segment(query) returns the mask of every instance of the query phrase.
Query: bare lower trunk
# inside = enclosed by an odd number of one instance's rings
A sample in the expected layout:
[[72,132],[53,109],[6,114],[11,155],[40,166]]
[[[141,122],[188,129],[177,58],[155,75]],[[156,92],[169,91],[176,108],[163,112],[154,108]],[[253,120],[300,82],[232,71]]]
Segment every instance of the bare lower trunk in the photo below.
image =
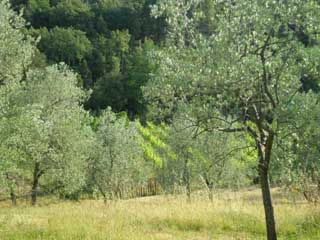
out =
[[38,178],[35,178],[33,182],[32,188],[31,199],[31,205],[34,205],[32,206],[36,205],[37,199],[38,183]]
[[190,178],[188,166],[188,159],[186,159],[184,164],[183,180],[186,190],[187,197],[187,201],[190,202],[191,200],[191,195]]
[[16,206],[17,204],[17,198],[15,193],[15,189],[14,191],[15,188],[14,185],[16,184],[15,181],[14,177],[10,177],[10,173],[6,173],[6,177],[9,183],[10,198],[13,206]]
[[277,240],[277,235],[276,230],[274,213],[271,194],[270,190],[269,177],[269,168],[271,157],[271,153],[273,144],[273,140],[274,136],[270,133],[269,135],[264,138],[263,144],[260,144],[258,149],[259,151],[259,172],[261,188],[262,192],[263,202],[265,213],[265,217],[267,233],[267,240]]
[[186,185],[187,197],[188,202],[192,201],[191,200],[191,193],[190,182],[188,181]]
[[276,240],[277,238],[275,223],[274,213],[270,188],[269,181],[269,177],[267,172],[263,170],[260,170],[260,177],[261,187],[263,199],[263,203],[265,212],[265,216],[267,232],[267,239],[270,240]]
[[37,162],[35,165],[33,176],[33,181],[31,195],[31,205],[36,205],[37,201],[38,188],[39,184],[39,179],[42,174],[40,168],[40,164]]
[[212,201],[213,203],[213,183],[206,179],[205,181],[207,188],[208,193],[208,197],[211,203]]
[[17,204],[17,197],[14,191],[13,190],[12,188],[10,191],[10,198],[13,206],[16,206]]
[[107,195],[99,183],[97,183],[97,186],[99,191],[103,197],[104,203],[107,204],[108,200]]
[[208,195],[210,202],[213,202],[213,189],[209,189],[209,194]]

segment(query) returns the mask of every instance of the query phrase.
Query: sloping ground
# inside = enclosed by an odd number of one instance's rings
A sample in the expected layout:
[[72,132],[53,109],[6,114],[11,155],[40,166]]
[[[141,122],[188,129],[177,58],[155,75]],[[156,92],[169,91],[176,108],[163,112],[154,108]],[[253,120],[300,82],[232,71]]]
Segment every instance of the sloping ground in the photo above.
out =
[[[46,199],[42,199],[40,206],[33,208],[25,205],[15,208],[10,208],[3,204],[0,210],[0,240],[15,239],[59,239],[122,240],[169,240],[173,239],[182,240],[236,239],[265,239],[264,216],[259,190],[249,189],[240,192],[222,191],[216,193],[213,202],[207,201],[206,196],[200,193],[194,195],[192,200],[189,204],[183,196],[161,196],[110,202],[106,205],[101,201],[88,200],[79,202],[50,202]],[[320,207],[308,204],[300,200],[295,202],[288,200],[280,190],[276,188],[273,192],[275,200],[275,212],[280,239],[320,239]]]

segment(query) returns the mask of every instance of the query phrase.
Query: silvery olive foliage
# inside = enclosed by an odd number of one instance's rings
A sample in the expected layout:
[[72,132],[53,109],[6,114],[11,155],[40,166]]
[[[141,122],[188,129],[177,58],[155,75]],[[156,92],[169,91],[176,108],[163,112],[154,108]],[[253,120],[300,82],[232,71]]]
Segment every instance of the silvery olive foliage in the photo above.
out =
[[129,197],[125,195],[130,194],[131,189],[147,178],[146,172],[141,145],[141,140],[137,130],[138,123],[136,122],[129,121],[127,117],[112,112],[110,108],[107,108],[99,118],[99,122],[96,134],[95,157],[91,160],[90,167],[90,174],[97,189],[103,196],[106,200],[115,197]]
[[291,109],[291,115],[288,116],[289,121],[288,126],[279,133],[279,138],[274,156],[275,160],[274,168],[276,173],[275,177],[289,189],[303,194],[308,201],[316,202],[320,200],[320,145],[320,131],[318,125],[320,118],[319,103],[318,96],[310,91],[304,96],[297,97],[294,102],[289,105]]
[[193,120],[188,118],[183,114],[176,114],[169,132],[168,143],[175,157],[164,162],[168,172],[168,179],[173,178],[173,182],[178,183],[183,186],[188,183],[192,188],[196,189],[200,187],[206,189],[210,192],[215,189],[224,187],[235,188],[248,185],[252,183],[252,179],[250,177],[252,164],[246,157],[246,153],[254,151],[255,146],[248,143],[246,139],[246,134],[241,134],[237,133],[231,134],[225,134],[221,132],[199,132],[198,126],[192,126]]
[[89,118],[88,113],[82,108],[82,103],[89,95],[78,86],[78,77],[64,64],[49,66],[42,69],[34,69],[28,68],[32,61],[35,48],[35,41],[22,33],[24,22],[21,17],[9,9],[9,3],[5,1],[0,1],[0,62],[0,79],[1,83],[0,88],[0,178],[1,186],[5,186],[12,195],[17,187],[24,188],[24,194],[29,187],[36,196],[40,185],[44,188],[60,189],[67,194],[80,188],[84,182],[86,161],[90,152],[90,145],[93,138],[91,129],[87,123]]
[[28,72],[24,90],[21,97],[23,104],[23,115],[28,117],[29,126],[23,136],[21,147],[27,154],[27,164],[33,169],[36,164],[39,164],[39,172],[44,179],[54,185],[60,185],[67,192],[71,192],[80,188],[84,182],[86,161],[89,157],[92,134],[91,129],[87,123],[89,117],[87,113],[80,104],[87,98],[87,93],[77,86],[78,82],[77,76],[64,64],[59,65],[55,65],[38,70],[32,70]]
[[15,170],[16,179],[23,179],[27,182],[36,182],[49,189],[58,189],[66,193],[70,193],[79,189],[84,183],[86,162],[89,157],[91,142],[93,138],[91,129],[87,123],[89,117],[80,104],[86,96],[85,92],[77,86],[77,76],[64,65],[53,65],[44,69],[30,70],[26,75],[26,80],[15,98],[15,104],[13,107],[17,109],[16,115],[7,118],[6,121],[1,121],[1,125],[6,124],[6,131],[10,131],[7,140],[3,143],[6,150],[3,151],[5,159],[14,169],[9,172],[12,176]]
[[[214,31],[209,35],[198,30],[197,20],[201,15],[200,5],[201,1],[189,1],[179,0],[173,1],[159,0],[154,9],[154,15],[159,16],[165,16],[171,27],[167,43],[167,48],[154,53],[152,57],[160,66],[153,79],[145,89],[145,95],[153,104],[153,109],[156,109],[155,115],[161,115],[166,120],[170,119],[181,106],[185,109],[186,116],[202,131],[208,132],[221,131],[226,133],[243,131],[249,134],[258,151],[258,167],[264,203],[268,238],[273,240],[277,239],[269,181],[269,169],[272,158],[274,144],[280,130],[288,127],[287,116],[291,110],[288,106],[307,91],[310,80],[318,85],[317,79],[319,66],[320,15],[319,14],[320,6],[318,1],[312,0],[277,1],[271,0],[239,1],[213,1],[217,10],[215,14],[216,24]],[[186,24],[177,24],[182,22]]]
[[14,82],[17,83],[23,78],[25,70],[27,69],[32,60],[32,57],[34,53],[34,40],[22,33],[25,23],[24,19],[19,15],[17,15],[14,11],[10,9],[9,1],[5,0],[0,0],[0,42],[1,40],[0,49],[0,73],[1,93],[4,89],[3,85],[6,84],[7,85]]
[[8,178],[12,178],[7,173],[12,173],[16,172],[16,160],[22,154],[17,149],[8,147],[13,145],[18,141],[17,137],[12,135],[12,130],[17,127],[19,121],[18,110],[15,106],[15,97],[18,91],[22,90],[20,82],[24,77],[25,71],[31,62],[34,51],[34,47],[32,39],[24,35],[21,31],[24,26],[24,20],[9,8],[10,7],[8,1],[0,1],[0,147],[1,151],[0,158],[0,186],[8,186]]

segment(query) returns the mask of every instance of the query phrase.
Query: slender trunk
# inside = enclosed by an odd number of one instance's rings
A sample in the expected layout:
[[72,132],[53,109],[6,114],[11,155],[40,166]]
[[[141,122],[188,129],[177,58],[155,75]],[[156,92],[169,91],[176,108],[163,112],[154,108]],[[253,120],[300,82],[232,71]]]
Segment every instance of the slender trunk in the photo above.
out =
[[10,198],[13,206],[16,206],[17,204],[17,197],[13,189],[11,189],[10,192]]
[[40,163],[36,162],[33,175],[33,180],[31,196],[31,205],[36,205],[37,200],[37,196],[39,183],[39,179],[42,174],[40,168]]
[[265,213],[265,217],[267,232],[267,239],[270,240],[277,240],[277,235],[276,231],[274,213],[271,194],[270,190],[269,177],[269,165],[271,158],[271,152],[273,144],[273,135],[269,135],[266,140],[264,145],[259,147],[259,171],[261,188],[262,192],[263,202]]
[[208,195],[210,202],[213,202],[213,189],[211,188],[209,188],[209,197]]
[[186,190],[187,198],[188,202],[192,201],[191,200],[191,194],[190,179],[188,167],[188,159],[186,158],[184,165],[183,179]]
[[208,197],[211,203],[212,201],[213,203],[213,182],[209,182],[211,181],[209,179],[205,179],[205,182],[207,187],[208,193]]
[[36,205],[37,199],[38,183],[38,179],[37,177],[33,179],[32,191],[31,196],[31,205],[34,205],[32,206]]
[[107,204],[107,199],[108,201],[106,193],[103,191],[103,189],[100,184],[97,183],[97,186],[99,191],[103,197],[104,203]]
[[108,144],[109,145],[108,149],[110,160],[110,164],[109,175],[109,179],[107,180],[108,182],[108,186],[109,196],[111,192],[111,196],[108,198],[114,199],[114,191],[112,187],[112,181],[111,181],[113,174],[114,160],[114,156],[112,152],[111,146],[113,146],[109,141]]
[[9,183],[10,185],[10,197],[12,204],[12,206],[16,206],[17,204],[17,199],[14,189],[15,182],[13,178],[10,178],[10,174],[8,173],[6,173],[6,177],[9,182],[12,181],[13,181],[13,183]]
[[276,230],[275,225],[274,211],[273,208],[271,193],[270,191],[269,178],[268,172],[265,171],[261,169],[260,172],[261,189],[262,191],[263,201],[265,213],[265,217],[267,230],[267,239],[270,240],[276,240],[277,238]]
[[120,199],[118,200],[123,199],[123,194],[122,187],[120,186],[118,186],[119,198]]
[[187,199],[189,203],[191,200],[191,192],[190,183],[188,180],[186,187],[187,195]]

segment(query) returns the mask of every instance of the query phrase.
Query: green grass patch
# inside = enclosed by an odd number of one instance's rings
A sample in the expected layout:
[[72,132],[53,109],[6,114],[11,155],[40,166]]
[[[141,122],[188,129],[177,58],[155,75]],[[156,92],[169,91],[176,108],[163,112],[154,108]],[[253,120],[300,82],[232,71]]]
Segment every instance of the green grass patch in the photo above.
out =
[[[225,192],[216,196],[213,202],[209,202],[206,198],[194,195],[191,204],[187,202],[184,196],[162,196],[110,202],[106,205],[101,201],[90,200],[78,202],[64,202],[49,204],[47,199],[42,199],[38,207],[19,206],[13,209],[4,204],[0,211],[0,240],[7,240],[51,239],[58,240],[138,240],[190,240],[235,239],[254,240],[265,239],[264,213],[261,200],[259,196],[259,190],[243,191],[235,193]],[[320,211],[319,207],[305,203],[296,204],[289,201],[275,201],[275,212],[279,239],[288,240],[320,240]],[[47,203],[42,205],[42,201]]]

